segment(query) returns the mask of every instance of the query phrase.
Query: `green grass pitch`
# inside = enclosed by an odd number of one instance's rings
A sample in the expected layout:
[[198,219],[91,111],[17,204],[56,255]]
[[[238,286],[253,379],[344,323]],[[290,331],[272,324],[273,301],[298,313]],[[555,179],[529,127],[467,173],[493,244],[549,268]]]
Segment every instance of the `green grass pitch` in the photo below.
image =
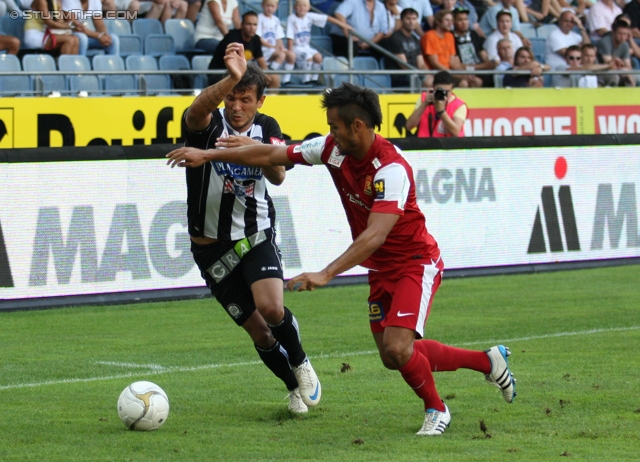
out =
[[[304,417],[288,414],[285,388],[259,361],[249,339],[212,299],[176,302],[0,313],[0,461],[224,461],[341,460],[349,461],[496,460],[638,460],[640,449],[640,265],[611,268],[463,279],[446,279],[436,296],[425,335],[451,345],[482,350],[500,342],[512,348],[511,367],[516,378],[518,395],[513,405],[504,402],[498,389],[486,385],[481,374],[465,370],[435,374],[437,387],[453,413],[451,427],[440,437],[415,437],[423,419],[422,404],[397,373],[382,368],[367,325],[367,286],[328,288],[309,293],[287,294],[285,300],[300,322],[303,343],[323,384],[323,400]],[[117,417],[116,402],[123,387],[136,380],[151,380],[164,388],[172,403],[167,423],[155,433],[128,432]]]

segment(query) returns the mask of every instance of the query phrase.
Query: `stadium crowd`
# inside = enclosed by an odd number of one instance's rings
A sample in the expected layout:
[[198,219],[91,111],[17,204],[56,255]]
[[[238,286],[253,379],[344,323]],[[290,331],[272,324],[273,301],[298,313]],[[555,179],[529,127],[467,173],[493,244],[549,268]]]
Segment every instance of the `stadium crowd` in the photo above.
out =
[[[248,59],[266,70],[282,71],[270,76],[269,86],[273,91],[289,85],[328,86],[342,82],[327,78],[321,84],[318,70],[327,69],[326,58],[341,60],[348,56],[350,41],[353,46],[353,56],[374,58],[370,70],[418,69],[425,76],[421,84],[429,89],[435,74],[423,71],[453,71],[455,87],[529,86],[635,86],[640,74],[611,74],[593,79],[576,77],[577,71],[584,70],[586,75],[602,70],[630,70],[640,68],[640,0],[430,0],[214,0],[0,0],[0,53],[20,57],[37,53],[52,55],[56,60],[62,55],[112,55],[125,61],[127,56],[151,54],[156,60],[166,54],[184,54],[189,62],[178,69],[192,69],[194,56],[214,57],[203,68],[224,69],[215,55],[219,45],[235,41],[244,42]],[[378,87],[406,88],[410,86],[410,75],[378,75],[384,77]],[[532,75],[475,74],[481,70],[528,70]],[[165,48],[153,49],[146,41],[163,35],[170,42]],[[185,47],[183,36],[175,33],[176,20],[188,36]],[[567,76],[545,75],[548,70],[556,71],[569,70]],[[367,86],[367,78],[373,81],[375,76],[357,76],[357,82]],[[595,59],[583,60],[585,46],[589,55],[595,51]],[[138,45],[131,46],[132,36],[139,36]],[[142,27],[143,23],[154,22],[154,28]],[[305,70],[305,74],[288,74],[294,70]],[[380,52],[375,45],[387,50],[390,56]]]

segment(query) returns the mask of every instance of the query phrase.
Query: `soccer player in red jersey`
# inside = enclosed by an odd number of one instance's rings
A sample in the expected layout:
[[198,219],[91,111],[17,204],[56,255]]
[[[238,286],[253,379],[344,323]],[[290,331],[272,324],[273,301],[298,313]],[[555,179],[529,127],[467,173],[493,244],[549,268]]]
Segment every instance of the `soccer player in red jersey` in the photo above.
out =
[[[424,217],[417,204],[412,170],[397,147],[373,132],[383,122],[378,96],[372,90],[345,83],[340,88],[326,90],[321,103],[326,110],[331,134],[289,146],[264,145],[207,151],[190,148],[180,148],[167,154],[171,166],[194,167],[210,161],[225,161],[249,166],[304,165],[323,164],[328,168],[342,201],[353,236],[353,243],[336,259],[321,271],[304,273],[289,280],[287,286],[291,290],[313,290],[328,283],[332,278],[357,265],[369,268],[369,313],[371,329],[383,363],[389,369],[398,370],[405,381],[424,402],[425,420],[417,435],[438,435],[443,433],[451,420],[449,409],[440,398],[436,389],[432,372],[468,368],[485,374],[486,380],[501,389],[505,400],[511,404],[515,396],[515,382],[508,367],[509,349],[501,345],[482,351],[460,349],[422,338],[432,299],[441,281],[443,264],[437,242],[427,231]],[[220,147],[225,147],[225,140],[219,140]]]

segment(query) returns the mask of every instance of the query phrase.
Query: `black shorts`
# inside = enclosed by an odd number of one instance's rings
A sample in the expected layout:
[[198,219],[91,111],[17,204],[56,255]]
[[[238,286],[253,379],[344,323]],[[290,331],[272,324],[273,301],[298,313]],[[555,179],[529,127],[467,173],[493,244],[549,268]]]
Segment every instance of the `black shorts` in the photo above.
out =
[[212,294],[237,324],[241,327],[256,309],[250,286],[256,281],[269,278],[283,279],[283,273],[281,261],[281,253],[275,242],[276,238],[275,231],[266,230],[267,239],[250,250],[231,271],[228,275],[221,280],[216,281],[208,270],[226,254],[231,250],[238,241],[223,241],[207,245],[199,245],[191,242],[191,250],[195,261]]

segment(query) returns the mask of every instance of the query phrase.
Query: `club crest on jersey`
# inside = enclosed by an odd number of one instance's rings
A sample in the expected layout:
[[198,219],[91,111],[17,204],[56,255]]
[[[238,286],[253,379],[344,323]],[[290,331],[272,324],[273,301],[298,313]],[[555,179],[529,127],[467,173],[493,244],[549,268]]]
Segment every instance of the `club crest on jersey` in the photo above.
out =
[[338,148],[334,147],[328,160],[327,159],[327,164],[339,168],[343,162],[345,158],[345,156],[341,154]]
[[237,180],[260,180],[263,175],[262,169],[259,167],[247,167],[224,162],[213,162],[213,166],[217,174],[221,176],[230,176]]
[[239,198],[250,197],[254,197],[255,183],[252,181],[247,184],[241,184],[236,182],[232,179],[228,177],[224,179],[223,193],[228,193],[233,194]]
[[364,193],[370,196],[372,195],[372,177],[369,175],[367,175],[365,179],[364,189]]
[[375,181],[374,185],[376,193],[376,199],[384,199],[385,195],[385,183],[383,179]]

